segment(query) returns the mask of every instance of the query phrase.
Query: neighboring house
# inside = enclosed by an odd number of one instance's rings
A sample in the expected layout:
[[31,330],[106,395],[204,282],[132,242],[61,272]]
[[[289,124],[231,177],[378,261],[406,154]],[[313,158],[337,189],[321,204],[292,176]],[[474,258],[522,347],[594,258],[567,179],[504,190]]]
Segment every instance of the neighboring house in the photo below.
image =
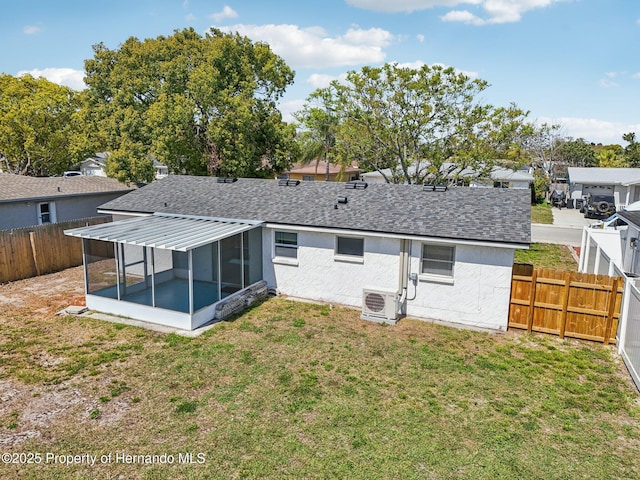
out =
[[[99,176],[106,177],[106,161],[109,155],[109,152],[101,152],[92,157],[90,157],[81,162],[80,170],[84,176]],[[158,179],[163,178],[169,174],[167,166],[156,159],[152,158],[155,174],[155,178]]]
[[71,177],[33,177],[3,173],[0,173],[0,230],[4,230],[65,221],[94,216],[97,214],[97,207],[102,204],[131,191],[133,187],[128,186],[113,179],[96,177],[75,176]]
[[533,175],[530,172],[528,166],[517,170],[496,166],[494,166],[489,175],[489,179],[484,181],[480,180],[470,182],[472,186],[484,186],[500,188],[513,188],[530,189],[534,179]]
[[[326,181],[326,162],[321,162],[315,164],[294,168],[285,173],[282,177],[293,180],[312,181]],[[345,167],[331,163],[329,165],[329,181],[333,182],[338,181],[349,181],[358,180],[360,172],[359,168],[355,166]]]
[[[525,188],[529,189],[534,179],[528,168],[514,170],[498,166],[494,166],[491,171],[488,178],[479,178],[478,174],[471,169],[465,169],[458,174],[458,178],[469,179],[470,186],[487,187],[514,188]],[[378,171],[361,173],[360,178],[369,183],[387,183],[385,178],[392,179],[392,171],[389,169]],[[408,170],[410,175],[415,174],[415,166],[410,166]],[[446,169],[453,164],[447,163],[441,168]],[[455,180],[452,177],[451,181]]]
[[363,182],[299,182],[291,180],[219,179],[211,177],[170,176],[103,205],[98,211],[114,215],[114,223],[65,232],[84,239],[87,305],[91,309],[191,330],[218,318],[218,308],[235,298],[253,298],[252,288],[267,287],[291,297],[362,308],[366,318],[394,323],[398,314],[500,330],[507,327],[514,250],[528,248],[530,240],[530,193],[524,190],[463,188],[436,189],[415,185],[368,185]]
[[617,210],[621,210],[631,203],[640,200],[640,168],[628,168],[568,167],[569,191],[569,198],[576,200],[580,200],[589,193],[614,195],[615,202]]

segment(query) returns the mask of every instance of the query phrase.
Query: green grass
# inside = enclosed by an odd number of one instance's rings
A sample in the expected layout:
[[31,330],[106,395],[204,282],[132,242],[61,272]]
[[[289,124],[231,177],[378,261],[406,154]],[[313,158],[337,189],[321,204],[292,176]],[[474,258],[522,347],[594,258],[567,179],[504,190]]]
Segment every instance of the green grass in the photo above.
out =
[[553,224],[553,217],[551,207],[549,204],[544,203],[531,206],[531,219],[532,223],[547,224]]
[[529,250],[516,250],[514,261],[517,263],[527,263],[532,264],[537,268],[547,268],[566,271],[577,271],[577,263],[570,251],[568,246],[562,245],[551,244],[531,243]]
[[[55,479],[59,478],[208,479],[246,478],[453,479],[499,479],[640,478],[640,411],[630,379],[611,347],[512,332],[498,335],[457,329],[406,319],[392,327],[361,321],[357,311],[272,299],[239,316],[234,322],[220,324],[198,338],[187,338],[79,319],[34,320],[16,315],[4,319],[0,335],[23,353],[4,352],[0,380],[11,395],[0,409],[0,436],[22,440],[13,446],[3,444],[3,452],[110,455],[174,455],[174,464],[20,465],[0,464],[0,478]],[[26,414],[56,393],[77,402],[47,421],[35,421]],[[38,358],[56,353],[57,361],[44,368]],[[203,463],[179,463],[186,452]]]

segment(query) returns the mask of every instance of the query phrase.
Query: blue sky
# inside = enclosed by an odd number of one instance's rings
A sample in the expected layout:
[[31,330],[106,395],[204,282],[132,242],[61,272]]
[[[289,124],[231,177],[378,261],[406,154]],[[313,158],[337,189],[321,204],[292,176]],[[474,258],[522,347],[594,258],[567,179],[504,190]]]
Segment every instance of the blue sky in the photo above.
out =
[[640,0],[234,0],[107,0],[100,2],[81,0],[0,0],[0,72],[17,75],[25,72],[76,88],[82,88],[84,61],[93,56],[92,45],[101,42],[113,50],[131,36],[143,38],[171,35],[175,29],[192,27],[203,35],[212,25],[225,31],[236,31],[256,41],[266,41],[296,73],[294,86],[289,87],[281,106],[285,120],[291,121],[290,113],[299,109],[309,93],[351,70],[393,62],[410,65],[437,64],[451,66],[471,76],[485,79],[492,86],[482,94],[484,102],[503,107],[513,102],[529,113],[532,121],[562,124],[562,135],[589,141],[626,145],[621,134],[634,131],[640,138]]

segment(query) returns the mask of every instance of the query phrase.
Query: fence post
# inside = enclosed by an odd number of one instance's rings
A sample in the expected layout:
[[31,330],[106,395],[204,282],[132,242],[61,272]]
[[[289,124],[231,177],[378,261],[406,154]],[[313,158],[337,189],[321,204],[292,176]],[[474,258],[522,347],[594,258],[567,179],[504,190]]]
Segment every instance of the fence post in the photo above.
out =
[[564,338],[566,328],[566,324],[568,304],[570,292],[571,282],[571,273],[566,271],[563,275],[563,279],[565,282],[565,287],[563,293],[561,316],[560,320],[559,331],[559,337]]
[[29,234],[31,249],[32,256],[34,263],[37,277],[41,275],[41,272],[40,267],[38,261],[37,249],[36,245],[35,232],[31,231]]
[[608,305],[608,311],[606,323],[604,333],[604,344],[607,345],[611,336],[611,331],[617,296],[618,284],[618,277],[614,277],[612,282]]
[[537,274],[538,270],[533,268],[531,279],[531,287],[529,303],[530,306],[529,315],[527,322],[527,332],[531,334],[532,330],[534,317],[535,303],[536,294]]

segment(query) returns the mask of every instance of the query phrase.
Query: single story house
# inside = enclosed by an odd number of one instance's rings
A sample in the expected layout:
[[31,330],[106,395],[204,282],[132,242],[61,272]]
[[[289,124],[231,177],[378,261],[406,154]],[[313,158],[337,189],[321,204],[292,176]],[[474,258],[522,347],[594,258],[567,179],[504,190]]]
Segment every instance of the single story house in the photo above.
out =
[[[109,152],[100,152],[93,156],[88,158],[80,163],[80,170],[84,176],[99,176],[106,177],[106,161],[109,155]],[[156,179],[163,178],[169,174],[168,167],[163,163],[154,158],[152,158]]]
[[185,176],[169,176],[100,206],[99,212],[113,214],[114,222],[64,232],[83,239],[86,278],[87,308],[191,330],[217,319],[220,307],[235,298],[252,301],[256,289],[269,289],[290,297],[362,308],[364,318],[393,324],[402,315],[506,331],[514,250],[528,248],[530,241],[530,193],[519,189],[442,188],[433,186],[293,181],[289,180],[237,179]]
[[611,168],[589,167],[568,167],[569,197],[574,200],[580,200],[589,193],[596,194],[608,194],[614,196],[617,211],[621,210],[632,203],[640,200],[640,168]]
[[[316,165],[315,161],[313,164],[294,168],[285,173],[283,177],[291,180],[314,181],[326,181],[326,162],[320,162]],[[359,179],[360,169],[356,166],[345,167],[337,164],[329,163],[329,181],[353,181]]]
[[[487,178],[480,178],[478,174],[474,170],[467,168],[458,173],[458,178],[467,179],[471,186],[486,187],[509,188],[524,188],[529,189],[534,180],[529,168],[525,167],[515,170],[495,165],[491,170]],[[390,179],[392,176],[391,168],[378,171],[361,173],[360,179],[369,183],[386,183],[385,177]],[[408,169],[410,175],[415,174],[415,166],[411,165]],[[446,163],[442,168],[444,171],[454,164]],[[424,164],[421,168],[427,168]],[[452,177],[449,181],[453,181]]]
[[132,191],[135,187],[121,183],[114,179],[103,177],[86,177],[82,176],[62,177],[33,177],[4,173],[0,173],[0,230],[6,230],[44,224],[61,222],[95,216],[97,207],[126,193]]

